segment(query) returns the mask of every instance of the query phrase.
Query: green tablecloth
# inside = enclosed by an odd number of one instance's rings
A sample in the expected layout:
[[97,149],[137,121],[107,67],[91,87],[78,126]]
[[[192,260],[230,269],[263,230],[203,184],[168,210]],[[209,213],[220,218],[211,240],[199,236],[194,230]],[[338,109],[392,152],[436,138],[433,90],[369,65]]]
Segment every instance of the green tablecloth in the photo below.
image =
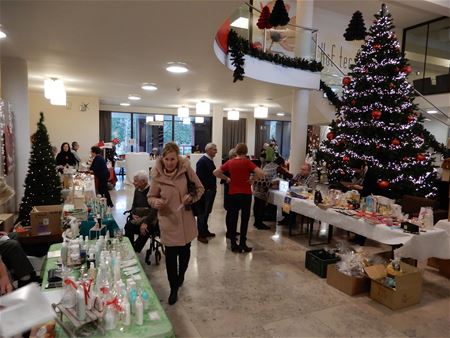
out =
[[[118,329],[110,331],[106,331],[105,337],[141,338],[146,337],[175,337],[172,326],[159,301],[139,261],[138,257],[136,257],[137,263],[140,269],[141,282],[141,287],[147,291],[150,297],[149,304],[149,308],[144,313],[144,324],[140,326],[133,324],[122,331]],[[47,284],[48,270],[56,267],[59,258],[48,258],[46,261],[43,277],[42,286],[44,289]],[[48,252],[56,251],[60,251],[62,244],[58,243],[51,246]],[[157,313],[160,319],[151,320],[149,316],[150,313]],[[123,239],[129,247],[129,250],[133,251],[130,242],[125,236]],[[58,336],[65,336],[64,332],[61,328],[57,328]],[[123,281],[127,278],[122,274]],[[48,291],[45,288],[44,291]]]
[[[80,235],[87,236],[91,236],[88,238],[92,239],[96,238],[97,233],[91,232],[90,234],[90,230],[95,224],[95,220],[91,217],[89,217],[87,221],[82,221],[80,225]],[[100,234],[105,235],[107,230],[108,231],[109,231],[110,236],[113,237],[115,231],[120,230],[119,227],[114,218],[111,218],[113,217],[102,220],[102,223],[106,226],[102,230]]]

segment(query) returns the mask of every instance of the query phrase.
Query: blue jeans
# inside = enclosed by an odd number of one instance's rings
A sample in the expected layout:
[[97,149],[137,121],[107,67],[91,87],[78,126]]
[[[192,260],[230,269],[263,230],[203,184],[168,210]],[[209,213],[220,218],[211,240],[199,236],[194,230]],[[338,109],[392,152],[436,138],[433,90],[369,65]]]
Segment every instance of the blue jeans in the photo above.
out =
[[206,190],[203,195],[202,198],[204,202],[203,214],[197,216],[197,221],[198,233],[200,237],[204,237],[209,233],[208,224],[208,218],[210,213],[211,213],[215,198],[216,192],[216,190]]

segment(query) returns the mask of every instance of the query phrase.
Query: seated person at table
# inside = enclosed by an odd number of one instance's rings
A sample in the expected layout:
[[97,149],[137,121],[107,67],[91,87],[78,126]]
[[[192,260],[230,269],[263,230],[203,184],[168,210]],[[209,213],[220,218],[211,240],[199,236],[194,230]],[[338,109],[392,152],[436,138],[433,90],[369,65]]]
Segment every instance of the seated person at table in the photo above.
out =
[[152,160],[156,160],[159,156],[159,152],[157,147],[155,147],[152,150],[151,154],[150,152],[150,159]]
[[70,166],[76,166],[78,162],[77,161],[73,153],[71,152],[69,143],[65,142],[61,144],[61,151],[57,154],[56,158],[56,162],[57,166],[61,167]]
[[312,168],[311,164],[307,163],[305,163],[301,165],[299,173],[293,178],[291,182],[295,185],[302,186],[306,186],[310,188],[314,189],[316,184],[317,178],[317,173],[313,172],[312,173]]
[[[131,217],[125,226],[125,236],[127,236],[132,244],[135,251],[140,252],[145,245],[150,235],[150,227],[156,226],[157,218],[157,210],[152,208],[148,203],[147,196],[150,186],[148,180],[148,174],[144,171],[138,171],[134,176],[133,185],[134,183],[135,189],[131,212]],[[138,238],[134,241],[134,235],[138,233]]]
[[27,284],[38,280],[34,269],[21,246],[17,240],[13,239],[17,235],[12,233],[8,235],[6,232],[0,232],[0,257],[4,264],[10,272],[14,280],[18,280],[18,286],[21,287]]

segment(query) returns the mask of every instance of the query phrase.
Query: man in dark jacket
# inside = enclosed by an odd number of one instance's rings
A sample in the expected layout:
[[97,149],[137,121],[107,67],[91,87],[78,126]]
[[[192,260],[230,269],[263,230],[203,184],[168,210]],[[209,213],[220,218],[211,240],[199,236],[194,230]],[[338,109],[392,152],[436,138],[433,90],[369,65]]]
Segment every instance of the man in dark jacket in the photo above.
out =
[[91,149],[91,154],[93,158],[92,163],[90,169],[93,173],[95,178],[96,183],[97,193],[101,195],[107,199],[107,204],[110,208],[114,206],[109,193],[107,185],[108,180],[109,176],[109,171],[107,167],[105,159],[101,155],[101,149],[97,146],[93,146]]
[[208,237],[215,237],[215,234],[210,232],[208,228],[208,218],[210,213],[211,213],[215,198],[216,192],[216,176],[212,173],[216,168],[214,162],[214,158],[217,152],[217,146],[212,143],[208,143],[205,147],[206,154],[199,159],[196,165],[196,173],[205,189],[205,191],[200,201],[203,205],[201,214],[197,216],[198,238],[199,241],[206,244],[208,243]]
[[[140,252],[145,245],[150,235],[151,227],[156,227],[157,217],[157,210],[151,207],[148,202],[147,196],[150,186],[148,180],[148,174],[144,171],[138,171],[134,176],[133,183],[135,187],[134,197],[133,199],[131,211],[131,217],[125,226],[125,236],[128,237],[133,246],[133,247],[136,252]],[[134,234],[138,234],[138,237],[135,241]]]

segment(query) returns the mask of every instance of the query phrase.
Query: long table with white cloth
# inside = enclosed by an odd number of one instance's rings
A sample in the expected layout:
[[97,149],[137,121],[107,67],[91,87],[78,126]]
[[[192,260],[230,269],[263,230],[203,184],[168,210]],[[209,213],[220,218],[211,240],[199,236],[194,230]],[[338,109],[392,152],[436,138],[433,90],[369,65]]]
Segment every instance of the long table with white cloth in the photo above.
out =
[[[357,219],[337,212],[331,208],[325,210],[316,206],[313,201],[296,198],[292,197],[290,204],[291,211],[334,226],[366,237],[384,244],[393,245],[403,245],[394,251],[395,255],[412,258],[418,260],[424,260],[431,257],[435,257],[443,259],[450,259],[450,222],[446,221],[439,221],[432,229],[428,229],[418,235],[405,232],[401,229],[390,227],[384,224],[371,224],[362,219]],[[274,190],[269,191],[268,203],[282,207],[287,193]]]

